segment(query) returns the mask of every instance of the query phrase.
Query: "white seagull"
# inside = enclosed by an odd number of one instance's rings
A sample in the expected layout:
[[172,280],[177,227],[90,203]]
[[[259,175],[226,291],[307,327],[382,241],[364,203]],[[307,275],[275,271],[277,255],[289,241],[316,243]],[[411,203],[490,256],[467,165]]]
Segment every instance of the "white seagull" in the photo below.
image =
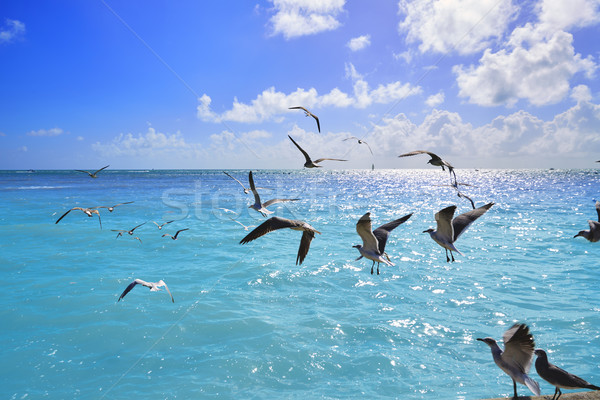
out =
[[588,220],[588,223],[591,229],[587,230],[582,230],[573,237],[577,237],[581,236],[591,242],[598,242],[600,239],[600,201],[596,201],[595,206],[598,216],[598,221]]
[[373,155],[373,154],[372,150],[367,142],[357,137],[353,136],[350,137],[345,139],[343,139],[343,141],[352,140],[352,139],[357,140],[358,144],[363,144],[367,145],[368,148],[371,154]]
[[358,260],[364,257],[373,261],[371,272],[372,275],[375,262],[378,262],[377,273],[379,276],[379,266],[381,262],[390,266],[394,266],[385,252],[385,246],[390,233],[395,228],[409,219],[412,215],[412,213],[401,218],[385,224],[379,227],[373,231],[370,216],[370,212],[366,212],[359,220],[356,225],[356,231],[363,241],[363,245],[354,245],[353,247],[358,249],[361,255],[355,260]]
[[322,234],[321,233],[304,221],[296,220],[291,220],[279,217],[272,217],[261,224],[240,241],[240,244],[245,244],[275,230],[286,228],[303,232],[302,235],[296,261],[296,265],[300,264],[301,265],[309,250],[311,242],[316,233]]
[[307,152],[302,149],[293,139],[289,134],[288,136],[289,138],[301,152],[304,155],[305,159],[304,167],[309,168],[320,168],[321,166],[316,164],[326,160],[337,161],[346,161],[348,160],[329,158],[321,158],[314,161],[313,162]]
[[319,134],[320,132],[320,124],[319,120],[317,116],[313,114],[304,107],[300,106],[296,106],[294,107],[289,107],[289,109],[300,109],[304,111],[305,112],[305,116],[309,116],[313,117],[316,121],[318,129]]
[[97,178],[97,174],[103,170],[109,167],[109,165],[106,166],[92,173],[88,171],[84,170],[76,170],[74,171],[86,173],[92,178]]
[[455,205],[444,208],[434,215],[437,223],[437,230],[431,229],[427,229],[422,233],[429,233],[433,240],[446,250],[447,263],[449,262],[448,251],[449,251],[453,261],[455,261],[452,252],[454,251],[462,255],[462,254],[453,244],[467,228],[477,219],[490,209],[495,203],[489,203],[481,207],[464,213],[453,219],[452,218],[456,209]]
[[531,366],[534,352],[535,344],[533,337],[526,324],[515,324],[505,332],[503,336],[504,346],[504,351],[498,346],[497,341],[490,337],[476,339],[485,343],[490,347],[495,364],[513,379],[514,399],[518,398],[516,382],[525,385],[538,397],[540,394],[539,384],[527,375]]
[[159,288],[164,286],[166,290],[170,296],[173,303],[174,303],[173,297],[168,287],[164,281],[160,280],[157,282],[147,282],[140,279],[136,279],[131,283],[130,283],[120,296],[118,302],[128,294],[135,286],[139,284],[146,287],[150,288],[150,291],[160,291]]
[[[234,180],[242,186],[244,193],[247,194],[251,192],[251,189],[244,186],[243,183],[236,178],[232,176],[228,173],[224,171],[223,171],[227,176]],[[257,187],[257,189],[260,189],[271,190],[273,189],[267,188]]]
[[440,166],[445,172],[445,167],[447,167],[451,175],[451,181],[454,175],[454,182],[456,182],[456,176],[454,171],[454,167],[449,163],[440,158],[439,156],[431,152],[422,150],[417,150],[411,152],[400,155],[397,157],[404,157],[417,155],[422,154],[427,154],[432,158],[426,163],[436,166]]
[[111,206],[100,206],[97,208],[106,208],[109,212],[113,212],[115,207],[122,205],[129,204],[133,203],[135,201],[130,201],[121,203]]
[[249,179],[250,189],[254,195],[255,199],[255,203],[249,206],[248,208],[251,208],[257,211],[266,217],[267,213],[268,214],[274,213],[266,208],[272,204],[283,202],[296,201],[300,199],[272,199],[264,203],[261,203],[260,197],[256,189],[253,178],[252,171],[249,171]]
[[88,217],[92,217],[93,214],[97,214],[99,219],[99,223],[102,230],[102,227],[99,210],[91,208],[73,207],[62,215],[55,223],[56,224],[57,224],[68,214],[72,211],[75,210],[79,210],[85,213]]
[[157,229],[162,230],[162,228],[166,225],[171,223],[175,221],[173,220],[171,220],[160,224],[155,221],[151,221],[159,228]]
[[113,229],[110,231],[118,232],[117,236],[115,237],[117,238],[121,236],[125,233],[130,234],[128,235],[133,235],[133,232],[138,228],[145,224],[147,222],[143,222],[145,223],[140,224],[129,230],[117,230]]

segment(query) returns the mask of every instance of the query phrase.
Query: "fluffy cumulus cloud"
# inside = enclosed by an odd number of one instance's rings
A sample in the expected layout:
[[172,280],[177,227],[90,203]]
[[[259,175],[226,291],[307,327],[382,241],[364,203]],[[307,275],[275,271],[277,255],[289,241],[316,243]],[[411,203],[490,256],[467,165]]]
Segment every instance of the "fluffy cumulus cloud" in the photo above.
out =
[[440,53],[457,52],[461,54],[470,54],[480,51],[489,46],[492,41],[502,37],[508,25],[516,15],[517,9],[510,0],[400,0],[399,5],[400,14],[404,16],[399,26],[401,32],[406,32],[407,41],[419,43],[419,51],[424,52],[432,51]]
[[398,81],[385,84],[379,84],[376,88],[372,88],[362,75],[358,73],[352,64],[346,64],[346,77],[352,81],[353,93],[349,94],[335,88],[323,95],[319,95],[316,89],[312,88],[307,90],[300,88],[288,94],[278,91],[273,87],[266,89],[249,103],[242,103],[235,98],[231,109],[219,114],[211,110],[211,98],[205,94],[199,99],[199,104],[197,108],[197,115],[201,120],[214,122],[231,121],[247,123],[256,123],[281,117],[282,114],[290,112],[289,107],[302,105],[308,108],[334,107],[343,108],[350,107],[365,108],[375,103],[380,104],[385,104],[400,100],[412,95],[421,93],[420,87]]
[[573,27],[583,27],[595,24],[600,21],[600,1],[596,0],[573,0],[569,1],[541,0],[536,7],[539,17],[540,24],[546,28],[543,29],[566,30]]
[[31,131],[26,134],[29,136],[44,136],[48,137],[57,136],[63,134],[64,132],[62,129],[58,128],[53,128],[51,129],[42,129],[35,131]]
[[6,19],[4,23],[0,28],[0,43],[7,43],[11,42],[17,38],[22,36],[25,32],[25,24],[17,20]]
[[272,25],[273,35],[281,34],[287,39],[289,39],[335,29],[341,26],[337,16],[343,11],[345,0],[272,0],[275,12],[270,21]]
[[577,102],[586,101],[591,101],[592,97],[591,92],[589,87],[585,85],[579,85],[575,87],[574,87],[571,92],[571,98]]
[[354,38],[353,38],[347,43],[347,47],[352,51],[356,51],[361,50],[369,46],[371,42],[370,41],[370,35],[361,35],[361,36]]
[[436,94],[428,97],[425,102],[429,107],[435,107],[443,103],[445,99],[445,96],[443,91],[441,91]]

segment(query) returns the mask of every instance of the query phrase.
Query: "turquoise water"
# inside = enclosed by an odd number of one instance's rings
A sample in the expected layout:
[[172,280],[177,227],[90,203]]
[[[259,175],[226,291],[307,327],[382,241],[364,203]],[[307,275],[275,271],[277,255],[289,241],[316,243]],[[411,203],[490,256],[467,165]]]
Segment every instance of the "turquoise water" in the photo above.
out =
[[[458,213],[470,210],[470,204],[445,186],[449,176],[438,169],[418,170],[332,171],[325,170],[253,171],[256,185],[274,189],[262,191],[263,201],[275,197],[297,197],[303,200],[269,207],[279,216],[306,220],[319,231],[302,266],[294,265],[301,233],[288,230],[273,232],[244,246],[237,244],[247,233],[233,218],[245,225],[257,225],[265,219],[247,206],[254,200],[221,171],[103,171],[96,180],[72,171],[0,172],[0,264],[2,269],[0,398],[107,399],[122,398],[183,399],[193,398],[256,399],[342,398],[471,399],[512,395],[512,380],[494,365],[488,346],[474,339],[491,335],[500,341],[503,331],[517,321],[529,324],[538,346],[551,351],[550,360],[596,384],[600,383],[600,244],[572,237],[596,216],[593,199],[600,197],[600,174],[593,170],[520,171],[498,170],[458,170],[459,181],[477,185],[463,189],[479,206],[492,201],[496,204],[457,241],[456,263],[446,263],[443,249],[421,231],[435,226],[434,213],[449,205],[458,204]],[[392,232],[386,248],[396,267],[381,266],[381,275],[370,275],[371,263],[350,246],[360,243],[354,224],[369,210],[375,227],[412,212],[412,218]],[[172,304],[167,294],[137,287],[118,303],[119,294],[135,278],[166,281],[176,301]],[[71,207],[110,206],[127,200],[135,203],[101,211],[102,224],[76,210],[56,225],[55,221]],[[151,220],[176,221],[160,230],[150,221],[135,231],[141,242],[128,235],[117,239],[111,229],[127,229]],[[545,395],[555,390],[532,370]],[[174,241],[160,235],[189,227]],[[248,171],[228,171],[246,184]],[[526,387],[519,386],[519,394],[529,394]]]

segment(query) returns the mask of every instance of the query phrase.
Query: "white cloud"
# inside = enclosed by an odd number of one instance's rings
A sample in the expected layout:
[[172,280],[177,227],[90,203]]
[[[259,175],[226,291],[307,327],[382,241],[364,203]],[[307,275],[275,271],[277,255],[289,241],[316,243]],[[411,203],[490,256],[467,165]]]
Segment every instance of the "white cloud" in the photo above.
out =
[[544,26],[546,30],[567,30],[573,27],[582,27],[594,24],[600,22],[600,1],[596,0],[572,0],[568,1],[542,0],[536,5],[536,9],[539,15],[540,24]]
[[345,0],[272,0],[274,5],[275,14],[270,19],[273,29],[273,35],[281,34],[287,39],[313,34],[338,28],[340,24],[337,17],[343,10],[345,4]]
[[455,66],[453,70],[457,77],[459,96],[468,98],[469,102],[486,106],[505,105],[512,106],[520,99],[525,99],[536,106],[555,103],[563,99],[570,91],[569,79],[579,72],[584,72],[590,78],[594,72],[596,66],[591,57],[585,58],[574,52],[572,35],[563,31],[557,31],[548,36],[530,23],[523,27],[515,29],[509,42],[510,48],[501,50],[495,53],[488,49],[483,53],[478,66]]
[[319,95],[316,89],[312,88],[307,90],[300,88],[288,94],[276,90],[272,87],[265,90],[249,103],[243,103],[235,98],[231,109],[219,114],[210,109],[211,99],[205,93],[199,100],[197,115],[201,120],[214,122],[231,121],[246,123],[255,123],[265,121],[290,112],[289,107],[301,105],[309,109],[331,106],[341,108],[353,107],[358,108],[365,108],[374,103],[385,104],[393,102],[421,92],[421,88],[412,86],[408,83],[403,83],[399,81],[386,84],[379,84],[375,89],[371,89],[369,85],[357,71],[352,64],[346,64],[346,77],[352,80],[353,86],[353,95],[349,95],[336,88],[323,95]]
[[443,103],[445,99],[445,96],[443,91],[441,91],[436,94],[428,97],[425,102],[429,107],[435,107]]
[[107,143],[96,142],[92,146],[93,150],[97,151],[104,157],[160,157],[166,154],[176,154],[188,157],[196,153],[197,146],[186,143],[182,135],[178,132],[174,134],[166,134],[158,132],[150,126],[148,130],[145,134],[140,134],[134,135],[130,133],[125,134],[121,133],[111,141]]
[[400,31],[407,31],[407,42],[419,42],[419,49],[422,53],[430,51],[441,53],[456,52],[460,54],[470,54],[480,51],[489,46],[492,41],[502,37],[508,25],[516,17],[517,9],[510,0],[399,0],[399,11],[406,17],[399,24]]
[[58,128],[53,128],[51,129],[42,129],[35,131],[31,131],[26,134],[29,136],[45,136],[49,137],[56,136],[63,134],[64,132],[62,129]]
[[575,87],[574,87],[571,92],[571,98],[577,102],[586,101],[591,101],[592,97],[591,92],[589,87],[585,85],[579,85]]
[[363,35],[352,39],[347,43],[347,47],[352,51],[356,51],[361,50],[369,46],[371,42],[370,41],[370,35]]
[[0,43],[8,43],[23,35],[25,32],[25,24],[17,20],[6,19],[4,26],[0,28]]

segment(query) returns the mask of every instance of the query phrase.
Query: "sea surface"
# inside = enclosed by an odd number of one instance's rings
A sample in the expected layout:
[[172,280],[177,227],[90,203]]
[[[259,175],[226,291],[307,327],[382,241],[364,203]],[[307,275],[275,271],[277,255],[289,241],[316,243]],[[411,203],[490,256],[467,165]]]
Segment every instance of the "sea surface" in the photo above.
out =
[[[0,296],[0,399],[281,399],[475,399],[512,395],[512,380],[493,364],[489,347],[475,338],[490,336],[501,342],[503,332],[516,322],[528,323],[538,346],[548,350],[550,361],[600,386],[600,244],[572,237],[597,217],[593,200],[600,198],[600,175],[598,170],[457,170],[458,181],[476,186],[460,186],[479,206],[492,201],[496,204],[458,239],[456,261],[447,263],[444,251],[423,230],[435,227],[434,213],[455,203],[458,214],[472,209],[469,202],[456,196],[447,172],[434,168],[418,170],[253,170],[263,201],[273,198],[298,198],[302,200],[270,206],[277,216],[305,220],[319,231],[302,266],[295,263],[301,233],[287,229],[271,233],[243,246],[238,243],[248,233],[241,224],[255,227],[266,219],[248,207],[254,199],[220,170],[103,170],[96,180],[75,171],[0,171],[0,265],[2,277]],[[361,243],[354,226],[364,213],[370,212],[374,227],[413,212],[412,218],[392,232],[385,248],[395,266],[381,265],[380,275],[370,275],[371,261],[361,258],[352,245]],[[118,303],[119,296],[134,278],[166,282],[176,302],[172,303],[166,291],[152,292],[138,285]],[[101,221],[74,209],[57,224],[57,219],[72,207],[110,206],[127,201],[110,212],[100,207]],[[543,395],[555,391],[531,369],[531,376],[540,383]],[[247,186],[248,170],[227,171]],[[145,222],[133,234],[116,238],[118,229],[127,230]],[[187,227],[175,240],[161,236]],[[519,385],[519,395],[531,395],[526,387]],[[160,230],[154,223],[174,220]]]

